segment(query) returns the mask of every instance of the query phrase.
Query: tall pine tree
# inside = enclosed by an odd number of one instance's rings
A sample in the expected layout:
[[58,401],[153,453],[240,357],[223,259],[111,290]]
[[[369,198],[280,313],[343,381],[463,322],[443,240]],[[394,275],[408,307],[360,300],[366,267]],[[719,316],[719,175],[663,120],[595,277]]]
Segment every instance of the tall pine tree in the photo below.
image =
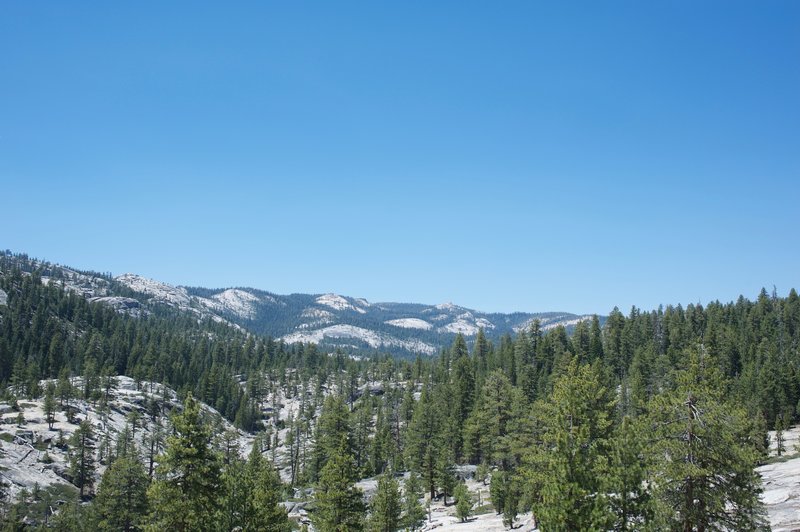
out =
[[689,361],[688,369],[677,372],[674,378],[676,387],[655,397],[650,406],[649,421],[653,439],[651,446],[655,472],[651,480],[655,491],[658,526],[671,529],[692,530],[757,530],[765,527],[765,513],[759,497],[761,490],[760,478],[754,469],[758,461],[758,436],[744,409],[724,399],[726,385],[713,359],[702,346],[686,354]]
[[184,411],[172,418],[174,434],[168,438],[165,453],[158,459],[157,477],[147,492],[152,511],[148,529],[154,531],[167,530],[190,531],[207,529],[216,517],[220,496],[220,459],[211,446],[211,429],[202,418],[199,403],[189,394],[184,405]]

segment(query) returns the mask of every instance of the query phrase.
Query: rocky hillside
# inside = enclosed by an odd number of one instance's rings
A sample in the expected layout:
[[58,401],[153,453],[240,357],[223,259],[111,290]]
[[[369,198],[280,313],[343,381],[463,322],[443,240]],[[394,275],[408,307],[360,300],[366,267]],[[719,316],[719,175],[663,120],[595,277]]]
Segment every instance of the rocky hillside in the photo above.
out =
[[[170,432],[170,413],[183,407],[175,391],[166,386],[145,381],[137,383],[131,377],[115,377],[113,387],[92,402],[74,398],[84,384],[81,377],[70,379],[75,391],[72,398],[62,403],[58,399],[52,423],[47,422],[44,398],[20,400],[16,403],[0,402],[0,490],[9,502],[17,499],[22,491],[44,490],[55,501],[73,499],[76,492],[70,468],[70,457],[75,444],[70,440],[82,421],[88,421],[92,428],[91,449],[97,464],[92,485],[98,485],[124,430],[133,431],[132,438],[147,469],[157,464],[157,455],[164,451],[165,438]],[[267,418],[267,431],[259,433],[269,441],[263,452],[274,461],[285,481],[291,480],[287,443],[289,432],[287,420],[297,415],[306,403],[306,396],[292,395],[293,384],[282,387],[276,387],[265,397],[261,407]],[[237,430],[214,409],[201,403],[207,419],[214,426],[215,444],[222,453],[234,452],[245,458],[252,448],[256,435]],[[286,503],[291,516],[298,520],[305,520],[304,504]],[[302,443],[304,449],[311,445],[305,434]],[[41,381],[41,388],[45,388],[49,381]]]
[[[163,451],[163,439],[151,450],[155,434],[169,434],[169,412],[182,407],[174,391],[167,387],[147,382],[138,383],[127,377],[118,377],[106,400],[90,401],[72,399],[57,409],[51,426],[47,423],[43,399],[21,400],[15,405],[0,402],[0,482],[8,500],[15,500],[23,489],[29,492],[40,490],[47,494],[44,498],[56,505],[76,496],[69,467],[71,438],[82,420],[88,420],[93,429],[92,446],[97,462],[94,485],[98,485],[109,456],[123,431],[135,426],[133,438],[147,469],[150,457]],[[800,428],[793,428],[785,434],[786,456],[758,469],[763,479],[764,491],[763,496],[772,529],[778,531],[796,530],[800,523],[800,493],[796,488],[800,479],[800,456],[797,445]],[[267,434],[271,444],[264,451],[278,467],[284,482],[291,479],[289,436],[291,420],[309,405],[318,413],[320,398],[299,388],[290,380],[288,385],[275,387],[264,398],[261,408],[269,417]],[[493,510],[481,511],[465,525],[455,515],[455,508],[434,500],[431,509],[431,520],[423,529],[454,530],[505,530],[501,518]],[[236,452],[244,456],[252,447],[255,436],[235,429],[212,408],[202,404],[207,417],[216,427],[216,442],[221,452]],[[489,485],[474,479],[475,466],[460,466],[455,469],[465,478],[477,509],[484,508],[477,501],[488,502],[490,495]],[[306,508],[310,492],[299,492],[283,503],[294,522],[309,524]],[[368,499],[375,493],[376,479],[363,479],[358,485]],[[379,383],[364,383],[360,393],[381,394],[385,391]],[[517,525],[533,531],[530,513],[518,516]],[[298,447],[306,451],[312,444],[306,431]],[[82,387],[82,378],[71,379],[74,386]],[[772,453],[775,457],[774,435],[771,431]]]

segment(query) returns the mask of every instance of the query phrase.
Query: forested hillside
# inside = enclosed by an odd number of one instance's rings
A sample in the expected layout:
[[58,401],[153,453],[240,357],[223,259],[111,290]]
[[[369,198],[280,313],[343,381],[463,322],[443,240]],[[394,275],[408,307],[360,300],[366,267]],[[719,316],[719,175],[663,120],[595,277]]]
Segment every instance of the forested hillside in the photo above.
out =
[[588,320],[591,316],[564,312],[512,313],[485,313],[449,303],[430,305],[407,303],[370,303],[364,299],[331,294],[301,294],[279,295],[248,287],[217,289],[176,286],[131,273],[114,276],[110,274],[79,270],[7,251],[0,251],[0,260],[10,271],[15,267],[26,273],[37,272],[43,284],[54,284],[94,302],[99,302],[134,316],[147,315],[154,311],[162,315],[170,310],[204,320],[226,323],[262,337],[270,336],[288,343],[316,343],[325,353],[339,349],[349,354],[371,355],[377,352],[413,358],[417,354],[432,356],[451,344],[456,334],[462,334],[471,345],[481,328],[488,338],[497,341],[505,334],[514,333],[527,327],[537,318],[544,331],[563,324],[569,332],[580,321]]
[[[212,431],[193,398],[170,418],[171,435],[156,460],[160,472],[152,478],[139,474],[144,449],[118,452],[100,481],[80,491],[87,504],[59,514],[58,526],[77,530],[89,523],[114,530],[102,522],[110,488],[137,494],[137,504],[114,510],[131,514],[130,526],[189,530],[278,527],[290,526],[275,505],[281,496],[312,500],[307,513],[314,530],[390,530],[420,527],[425,519],[424,500],[433,499],[453,507],[464,519],[481,508],[462,484],[465,467],[487,486],[492,507],[511,526],[520,513],[531,512],[542,530],[634,529],[751,530],[767,526],[755,467],[766,459],[767,429],[782,431],[797,421],[800,384],[800,299],[794,289],[785,298],[763,290],[753,302],[741,296],[736,302],[611,312],[603,326],[598,318],[578,323],[570,335],[563,326],[544,331],[539,322],[493,343],[481,330],[470,348],[461,334],[437,358],[408,361],[385,357],[356,361],[342,354],[324,355],[312,344],[292,346],[250,334],[229,325],[171,309],[137,317],[41,282],[41,274],[3,261],[0,288],[8,296],[0,308],[0,379],[8,405],[55,394],[49,384],[80,376],[82,400],[102,402],[105,384],[117,374],[164,384],[211,405],[241,429],[261,436],[248,462],[237,460],[212,441]],[[303,399],[288,418],[272,415],[289,396]],[[365,501],[355,482],[378,475],[376,491]],[[8,504],[5,518],[10,526],[22,526],[21,506]],[[254,511],[263,521],[243,523],[235,516]],[[254,493],[261,493],[259,510],[245,510]],[[28,528],[52,526],[42,519],[28,521]],[[76,439],[69,448],[95,452]],[[191,483],[171,482],[193,470]],[[232,478],[253,479],[238,486]],[[404,471],[403,485],[394,477]]]
[[36,396],[42,393],[38,381],[63,375],[79,375],[96,384],[106,377],[120,375],[167,384],[183,395],[189,391],[231,420],[239,419],[241,427],[253,429],[251,412],[256,408],[247,393],[238,383],[242,375],[254,375],[274,370],[280,375],[286,367],[299,367],[309,374],[329,370],[326,366],[339,359],[324,357],[312,346],[287,346],[268,337],[258,338],[232,326],[209,318],[200,319],[193,313],[179,311],[167,306],[155,307],[153,312],[137,317],[100,302],[90,302],[75,292],[62,289],[55,283],[42,284],[40,270],[20,268],[32,262],[0,257],[0,287],[7,296],[6,304],[0,307],[0,381],[17,389],[23,394]]

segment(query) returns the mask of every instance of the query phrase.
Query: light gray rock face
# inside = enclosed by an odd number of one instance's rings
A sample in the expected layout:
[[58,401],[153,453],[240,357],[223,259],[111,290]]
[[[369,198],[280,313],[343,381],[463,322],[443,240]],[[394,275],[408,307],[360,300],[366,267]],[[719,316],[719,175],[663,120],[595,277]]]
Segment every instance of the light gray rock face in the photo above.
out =
[[[52,428],[47,423],[43,408],[44,398],[19,400],[19,406],[25,419],[20,426],[17,419],[18,412],[8,403],[0,403],[0,481],[4,486],[10,501],[23,489],[31,490],[37,485],[42,488],[58,485],[69,487],[72,480],[68,469],[69,458],[66,445],[81,420],[87,420],[91,424],[95,435],[96,456],[103,441],[114,442],[125,427],[132,412],[138,413],[139,423],[135,438],[137,446],[141,449],[146,449],[146,441],[156,427],[146,409],[147,402],[155,400],[163,405],[165,414],[161,421],[163,430],[166,434],[170,431],[167,413],[181,406],[174,391],[159,384],[144,382],[138,384],[128,376],[116,377],[117,384],[111,393],[106,411],[96,404],[74,399],[66,406],[71,412],[70,418],[60,407],[56,413]],[[211,419],[219,420],[219,431],[233,430],[232,426],[207,405],[201,406]],[[251,448],[254,437],[237,431],[239,450],[242,455]],[[95,483],[98,483],[106,465],[98,459]],[[72,379],[73,386],[82,386],[82,378],[77,377]],[[41,381],[43,389],[48,381]]]
[[140,309],[141,305],[139,301],[133,298],[121,297],[100,297],[90,298],[89,301],[103,303],[108,305],[118,311],[128,311]]
[[[800,453],[800,425],[783,432],[785,454],[783,460],[761,466],[756,470],[762,478],[764,492],[761,497],[768,512],[771,529],[775,532],[786,532],[800,530]],[[769,431],[770,449],[770,455],[775,458],[777,454],[776,436],[774,431]]]
[[8,297],[5,291],[1,289],[0,290],[0,305],[7,305],[7,297]]
[[771,529],[776,532],[788,532],[800,529],[800,457],[759,467],[757,471],[762,476],[764,491],[762,498],[768,512]]
[[474,479],[477,471],[477,466],[468,464],[463,465],[459,465],[455,466],[454,471],[455,476],[460,480],[465,481]]

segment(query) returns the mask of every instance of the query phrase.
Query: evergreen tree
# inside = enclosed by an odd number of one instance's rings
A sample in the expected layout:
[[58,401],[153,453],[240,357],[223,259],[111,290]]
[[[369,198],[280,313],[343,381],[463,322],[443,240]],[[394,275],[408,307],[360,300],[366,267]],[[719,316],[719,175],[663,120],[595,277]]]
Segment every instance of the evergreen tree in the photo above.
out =
[[129,531],[142,529],[148,512],[147,498],[146,494],[149,480],[142,465],[135,455],[129,453],[119,457],[105,470],[93,505],[97,519],[98,529],[104,531],[113,531],[120,530]]
[[469,356],[467,345],[463,335],[460,333],[458,333],[455,338],[450,351],[450,358],[451,364],[453,364],[460,359],[465,358]]
[[454,436],[453,452],[456,457],[460,457],[463,452],[463,435],[464,425],[473,408],[475,397],[475,377],[471,359],[467,356],[462,356],[454,360],[453,365],[453,379],[452,387],[454,394],[453,400],[454,404],[454,418],[453,422],[456,429]]
[[757,439],[745,411],[740,406],[724,401],[724,381],[710,356],[701,345],[699,350],[688,353],[689,367],[675,375],[676,388],[655,397],[650,407],[650,426],[655,441],[651,446],[655,472],[651,480],[655,491],[658,525],[665,528],[687,530],[756,530],[765,527],[764,511],[759,496],[761,491],[760,478],[754,470],[758,460]]
[[424,483],[432,499],[436,496],[437,466],[440,460],[440,454],[446,451],[441,433],[442,415],[434,403],[430,393],[430,386],[426,385],[423,389],[419,402],[415,406],[412,420],[407,432],[407,462],[414,471],[420,472]]
[[452,494],[457,482],[455,475],[453,462],[448,452],[441,452],[438,456],[436,467],[436,478],[438,486],[442,489],[443,501],[446,507],[448,498]]
[[505,526],[511,527],[518,513],[519,499],[519,495],[508,472],[502,471],[496,471],[492,474],[490,484],[490,495],[493,506],[498,514],[502,514]]
[[401,505],[401,501],[398,482],[393,477],[393,473],[390,471],[380,476],[378,482],[377,491],[371,503],[371,513],[368,525],[368,529],[372,532],[394,532],[400,525]]
[[641,529],[642,525],[651,521],[652,515],[651,495],[647,480],[649,474],[646,436],[639,425],[626,416],[612,438],[609,448],[609,467],[602,479],[602,493],[607,497],[611,512],[610,529],[622,531]]
[[174,434],[168,438],[165,453],[158,459],[157,478],[148,489],[148,497],[152,511],[148,528],[153,531],[168,530],[186,531],[207,529],[214,520],[218,504],[220,483],[220,460],[211,447],[211,435],[209,425],[202,420],[199,403],[189,394],[184,404],[184,411],[172,418]]
[[355,465],[352,455],[348,452],[346,443],[343,439],[328,459],[320,474],[320,478],[315,495],[316,508],[310,516],[315,529],[325,532],[354,532],[364,529],[363,515],[365,510],[362,492],[354,486],[356,479]]
[[485,377],[489,369],[489,360],[491,352],[491,345],[487,339],[483,327],[481,327],[478,332],[476,338],[472,356],[475,365],[475,369],[480,381]]
[[280,478],[270,462],[264,459],[260,450],[260,444],[256,440],[247,463],[234,456],[227,465],[222,475],[223,486],[220,506],[219,523],[222,530],[241,530],[245,532],[265,531],[274,532],[288,532],[291,528],[286,512],[279,504],[281,488]]
[[509,528],[513,528],[513,523],[517,516],[519,509],[519,496],[513,482],[508,482],[506,494],[504,501],[503,516],[503,524]]
[[505,507],[505,503],[507,488],[507,473],[503,470],[492,472],[490,483],[490,496],[494,507],[498,515],[502,513]]
[[[536,387],[537,383],[536,374],[536,368],[534,360],[535,349],[533,344],[526,331],[522,330],[518,335],[514,344],[514,349],[515,365],[517,377],[517,384],[529,401],[533,401],[536,396]],[[538,327],[538,322],[533,323]]]
[[342,398],[331,394],[326,398],[316,426],[310,474],[312,480],[317,479],[327,461],[332,454],[336,452],[341,444],[345,444],[345,452],[350,455],[354,455],[354,448],[350,428],[347,406]]
[[425,510],[420,502],[423,493],[423,489],[418,475],[412,471],[409,475],[404,484],[403,509],[404,513],[402,522],[404,527],[413,531],[419,528],[424,521],[425,517]]
[[56,408],[55,399],[55,385],[51,382],[47,384],[43,408],[43,409],[48,427],[51,431],[53,428],[53,424],[55,420],[55,412]]
[[285,532],[291,529],[286,511],[279,503],[281,499],[281,482],[279,474],[272,463],[263,457],[256,442],[251,452],[247,466],[247,475],[252,485],[250,497],[253,508],[252,514],[253,518],[252,528],[245,527],[244,530],[264,530],[270,532]]
[[69,376],[69,371],[68,367],[64,367],[59,374],[56,392],[59,398],[61,408],[63,408],[65,404],[69,405],[69,401],[75,397],[75,387],[71,384]]
[[216,518],[220,530],[254,530],[249,525],[255,513],[251,503],[252,478],[248,474],[246,463],[237,456],[226,462],[221,474],[221,487],[219,495],[220,501]]
[[[81,532],[95,532],[96,528],[91,506],[81,504],[77,501],[70,501],[60,507],[59,511],[49,520],[48,527],[58,531]],[[4,531],[12,531],[16,532],[29,529],[19,522],[18,527],[14,526],[4,528]],[[26,515],[28,511],[27,507],[22,515]]]
[[156,458],[160,454],[165,438],[162,424],[160,418],[155,418],[153,426],[148,436],[146,437],[144,442],[146,451],[147,468],[148,478],[152,480],[153,476]]
[[534,503],[534,513],[546,530],[581,530],[603,528],[609,517],[601,497],[597,496],[601,488],[600,481],[607,467],[608,440],[611,434],[611,416],[614,401],[611,392],[602,385],[598,369],[591,365],[579,365],[574,360],[567,365],[564,375],[554,383],[553,391],[543,405],[543,445],[534,451],[538,456],[543,482],[540,500]]
[[[92,357],[90,357],[85,360],[83,371],[83,398],[87,401],[92,401],[99,397],[100,385],[100,379],[97,370],[97,365],[96,360]],[[102,339],[98,333],[94,333],[90,341],[93,344],[102,342]]]
[[776,450],[777,456],[781,456],[785,450],[785,439],[784,432],[788,427],[788,423],[786,423],[786,416],[780,414],[776,416],[774,426],[775,436]]
[[506,454],[504,438],[508,435],[515,395],[520,396],[519,389],[513,388],[509,380],[501,370],[495,370],[487,378],[480,394],[478,403],[468,419],[464,430],[465,438],[465,456],[473,463],[486,463],[501,466]]
[[70,442],[70,473],[73,479],[73,484],[79,488],[79,494],[82,498],[87,490],[93,486],[95,469],[93,441],[94,435],[90,423],[86,420],[82,420],[78,429],[74,432]]
[[[372,402],[366,397],[365,400],[360,401],[353,414],[353,450],[357,468],[363,476],[368,476],[375,470],[370,467],[374,461],[369,459],[368,455],[370,444],[370,437],[373,413]],[[372,441],[373,445],[378,440],[377,444],[372,448],[379,454],[375,458],[379,460],[377,466],[383,468],[383,459],[380,438],[376,436]],[[382,411],[378,411],[378,420],[382,421]]]
[[589,358],[591,362],[603,358],[604,354],[602,342],[602,334],[599,322],[599,319],[597,315],[593,315],[591,322],[590,329]]
[[459,482],[455,488],[454,492],[454,496],[456,504],[456,512],[461,522],[466,522],[472,511],[472,498],[466,486],[463,482]]
[[396,443],[393,437],[391,428],[383,407],[379,407],[377,417],[375,424],[375,432],[371,442],[369,457],[371,469],[374,474],[382,474],[388,465],[395,466]]

